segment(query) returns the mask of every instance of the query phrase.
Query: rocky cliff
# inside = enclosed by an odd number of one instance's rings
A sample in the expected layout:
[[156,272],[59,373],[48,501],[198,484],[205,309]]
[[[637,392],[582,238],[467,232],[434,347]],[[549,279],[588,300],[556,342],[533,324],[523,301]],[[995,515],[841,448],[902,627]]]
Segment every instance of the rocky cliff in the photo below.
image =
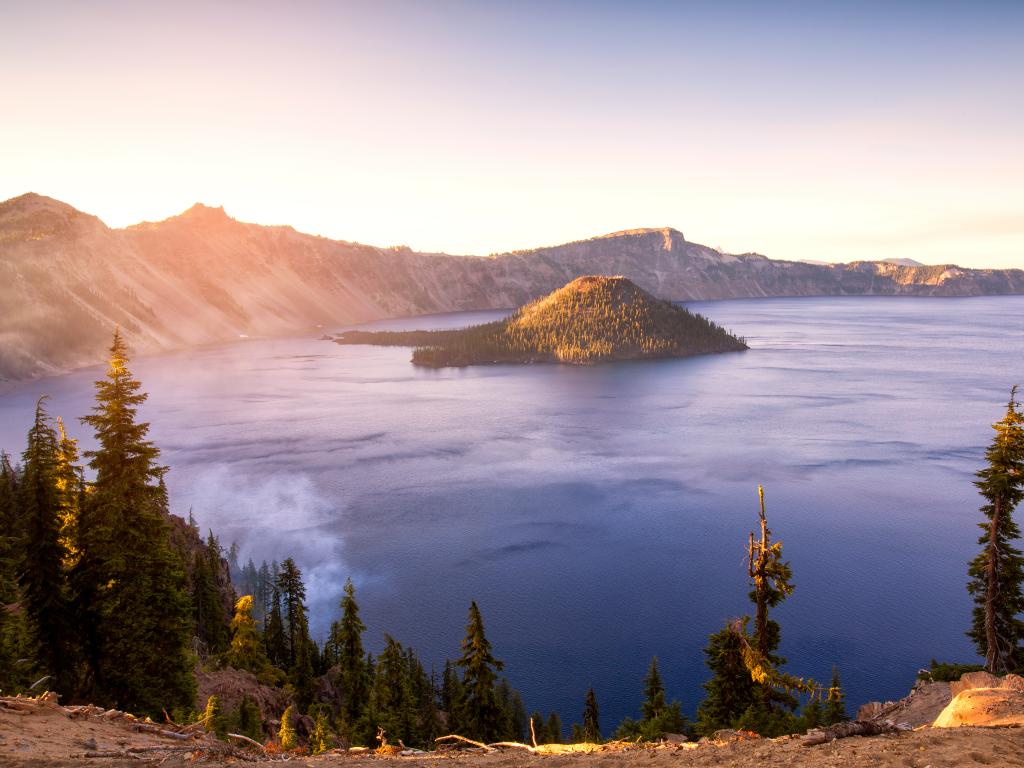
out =
[[771,260],[757,254],[729,255],[686,240],[681,232],[668,228],[631,230],[556,246],[483,257],[420,253],[405,248],[387,249],[302,234],[287,226],[268,227],[235,221],[221,209],[199,205],[165,221],[112,230],[96,218],[42,195],[29,194],[0,203],[0,379],[36,376],[100,361],[114,325],[122,327],[136,351],[142,353],[253,336],[306,332],[392,316],[521,306],[584,274],[623,275],[662,299],[685,300],[751,297],[867,294],[958,296],[1024,292],[1024,270],[967,270],[950,265],[935,267],[872,262],[826,265]]

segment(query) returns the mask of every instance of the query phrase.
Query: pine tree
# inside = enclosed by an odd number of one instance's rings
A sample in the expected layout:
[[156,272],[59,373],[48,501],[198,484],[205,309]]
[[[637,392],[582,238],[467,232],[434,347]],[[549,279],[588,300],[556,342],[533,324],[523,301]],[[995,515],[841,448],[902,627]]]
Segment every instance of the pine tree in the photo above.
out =
[[249,694],[245,694],[239,704],[236,717],[237,732],[258,742],[262,740],[262,725],[259,707]]
[[391,741],[403,740],[412,743],[417,742],[416,725],[416,708],[409,677],[409,670],[403,647],[389,635],[385,635],[385,647],[378,659],[371,697],[370,707],[373,713],[375,724],[383,729]]
[[535,740],[537,744],[553,743],[555,739],[549,739],[548,736],[545,721],[542,714],[538,711],[531,713],[530,720],[532,727],[532,736]]
[[23,472],[19,490],[18,506],[26,541],[19,580],[35,659],[40,671],[51,676],[50,686],[67,697],[74,688],[74,650],[72,646],[73,631],[69,623],[69,599],[64,566],[65,552],[61,545],[62,503],[65,499],[58,486],[58,436],[44,407],[45,395],[37,401],[34,423],[28,434],[27,447],[23,455]]
[[362,636],[366,629],[359,615],[359,610],[352,581],[347,579],[344,589],[344,595],[340,603],[342,614],[341,620],[332,625],[330,641],[335,650],[345,692],[345,709],[349,722],[355,722],[366,707],[368,696],[368,682],[365,655],[362,643]]
[[1014,544],[1022,535],[1013,517],[1014,508],[1024,499],[1024,417],[1016,400],[1017,387],[1013,386],[1005,417],[992,426],[996,434],[986,453],[987,466],[978,472],[975,484],[986,501],[981,510],[987,519],[978,525],[984,532],[979,541],[984,550],[970,563],[968,590],[975,600],[972,628],[968,634],[985,660],[985,669],[994,674],[1004,674],[1024,667],[1024,621],[1020,617],[1024,612],[1024,557]]
[[297,647],[295,663],[289,671],[289,680],[295,692],[295,701],[300,712],[306,712],[313,700],[316,683],[314,672],[316,665],[316,646],[310,638],[304,612],[299,612],[296,617],[297,626],[295,643]]
[[77,441],[67,435],[62,419],[58,417],[56,421],[58,434],[56,460],[56,483],[60,501],[61,514],[60,543],[63,554],[63,569],[68,572],[77,562],[79,553],[78,548],[78,525],[85,488],[82,468],[78,465],[79,457]]
[[655,720],[666,710],[665,690],[658,669],[656,655],[652,660],[645,681],[645,699],[642,705],[642,716],[645,721]]
[[448,731],[455,733],[459,733],[464,729],[459,718],[465,708],[465,688],[459,676],[455,666],[451,661],[446,661],[442,676],[442,681],[439,698],[441,708],[447,715]]
[[666,695],[657,664],[657,657],[653,657],[645,681],[645,699],[642,705],[642,718],[637,722],[628,717],[622,722],[616,732],[616,738],[623,738],[633,740],[653,741],[662,739],[666,733],[684,733],[687,728],[687,723],[681,712],[681,703],[674,701],[670,704],[666,702]]
[[209,733],[214,733],[219,740],[227,740],[227,732],[228,728],[227,719],[218,696],[215,694],[208,697],[203,719],[205,730]]
[[474,600],[470,606],[466,637],[462,643],[462,655],[456,663],[463,671],[463,685],[465,697],[458,719],[467,737],[487,743],[499,739],[502,722],[502,712],[497,700],[495,689],[496,674],[504,665],[493,656],[490,644],[486,638],[482,617],[477,605]]
[[302,629],[305,625],[306,609],[304,602],[306,595],[301,573],[293,559],[289,557],[281,565],[281,570],[276,582],[282,601],[285,640],[287,648],[287,663],[290,668],[295,665],[302,639]]
[[279,745],[282,751],[290,751],[295,749],[297,745],[297,737],[293,721],[294,715],[294,706],[288,706],[282,715],[280,728],[278,734]]
[[590,688],[586,694],[581,733],[584,741],[590,743],[598,743],[601,739],[601,735],[599,717],[599,711],[596,696],[593,688]]
[[[782,542],[771,542],[771,532],[767,526],[765,511],[763,487],[758,486],[760,505],[759,514],[761,533],[760,539],[755,541],[753,532],[749,534],[748,555],[748,574],[754,586],[749,597],[755,605],[755,624],[753,645],[764,660],[776,668],[787,661],[774,653],[780,642],[780,626],[768,617],[768,609],[776,607],[793,592],[792,573],[789,564],[782,560]],[[791,711],[798,702],[793,696],[766,683],[759,685],[766,709],[770,712],[776,702]]]
[[845,707],[845,696],[841,686],[839,673],[837,667],[833,666],[831,685],[830,685],[824,712],[824,723],[830,725],[849,720]]
[[703,685],[707,695],[697,710],[697,728],[702,735],[709,735],[718,729],[731,728],[751,705],[758,693],[743,657],[742,638],[728,626],[710,636],[704,651],[706,657],[705,662],[714,676]]
[[557,712],[551,711],[547,721],[547,737],[551,743],[561,743],[563,738],[563,729],[561,721]]
[[18,634],[17,618],[11,618],[3,607],[15,602],[17,598],[16,560],[18,555],[14,528],[17,515],[16,506],[17,484],[14,470],[6,453],[0,450],[0,691],[12,691],[16,687],[14,663],[16,658],[15,651],[16,638]]
[[279,668],[288,667],[288,647],[281,613],[280,600],[280,594],[275,586],[272,591],[271,604],[264,634],[264,638],[267,655],[273,665]]
[[801,715],[800,730],[806,731],[817,728],[822,725],[827,725],[824,709],[818,696],[813,696],[804,707]]
[[334,748],[333,738],[330,731],[326,714],[323,709],[319,709],[315,717],[314,724],[314,728],[310,736],[310,750],[311,754],[316,755],[326,752]]
[[106,379],[96,382],[96,407],[82,421],[95,429],[98,448],[85,454],[95,475],[82,507],[78,528],[80,556],[72,574],[76,601],[81,611],[79,622],[86,645],[90,680],[82,698],[137,712],[160,715],[163,709],[191,705],[195,692],[192,657],[189,651],[189,605],[182,562],[171,546],[162,476],[167,469],[157,464],[158,448],[146,438],[150,425],[136,421],[137,408],[148,398],[127,368],[127,349],[119,334],[115,332]]
[[236,601],[235,615],[231,623],[232,639],[227,655],[227,663],[232,667],[259,674],[269,666],[255,621],[252,616],[253,599],[251,595],[244,595]]

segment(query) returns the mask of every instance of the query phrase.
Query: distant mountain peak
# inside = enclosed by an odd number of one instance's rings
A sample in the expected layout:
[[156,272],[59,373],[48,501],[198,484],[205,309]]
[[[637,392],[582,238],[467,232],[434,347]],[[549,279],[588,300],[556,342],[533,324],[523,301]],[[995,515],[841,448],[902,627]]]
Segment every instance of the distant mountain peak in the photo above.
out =
[[685,243],[685,238],[682,232],[670,227],[660,227],[656,228],[638,228],[618,231],[598,236],[590,239],[594,240],[633,237],[639,237],[647,235],[660,235],[663,239],[663,246],[665,250],[672,250],[673,246],[676,242]]
[[212,207],[199,202],[192,206],[181,214],[173,218],[179,218],[213,220],[221,220],[226,221],[232,219],[226,213],[223,206]]
[[55,212],[67,215],[88,216],[67,203],[33,192],[28,192],[0,203],[0,216],[12,214],[21,215],[43,212]]

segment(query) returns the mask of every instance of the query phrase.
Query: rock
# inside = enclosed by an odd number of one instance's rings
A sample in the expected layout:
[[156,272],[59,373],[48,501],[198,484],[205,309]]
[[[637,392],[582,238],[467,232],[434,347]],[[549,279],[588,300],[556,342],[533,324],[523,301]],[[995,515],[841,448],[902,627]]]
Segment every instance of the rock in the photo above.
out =
[[1003,689],[1010,689],[1024,691],[1024,677],[1014,674],[1008,674],[1003,678],[999,687]]
[[673,743],[684,743],[688,741],[688,739],[684,734],[670,733],[664,733],[663,737],[666,742]]
[[909,695],[897,702],[871,702],[862,706],[858,711],[856,720],[861,721],[889,720],[894,723],[908,723],[913,727],[931,724],[949,703],[952,697],[949,683],[924,681],[916,684]]
[[936,728],[946,728],[964,726],[1024,726],[1024,691],[1011,688],[973,688],[961,691],[938,716],[932,725]]
[[950,687],[953,697],[957,696],[960,692],[967,690],[985,688],[998,688],[1001,682],[1000,678],[985,671],[969,672],[961,676],[960,680],[950,683]]
[[712,741],[723,743],[730,743],[761,738],[758,734],[751,731],[727,729],[721,729],[716,731],[712,735]]
[[[873,701],[859,706],[855,720],[860,721],[866,721],[874,719],[881,714],[886,705],[881,702]],[[889,702],[888,706],[894,706],[893,702]]]

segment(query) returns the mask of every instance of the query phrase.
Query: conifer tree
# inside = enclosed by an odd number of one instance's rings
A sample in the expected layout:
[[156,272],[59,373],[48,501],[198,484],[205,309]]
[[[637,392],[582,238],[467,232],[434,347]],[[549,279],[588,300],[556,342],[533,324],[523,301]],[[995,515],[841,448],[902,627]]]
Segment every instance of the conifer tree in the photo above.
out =
[[450,732],[459,733],[464,729],[459,718],[464,711],[465,697],[465,689],[454,664],[449,659],[445,665],[442,676],[442,682],[439,696],[441,709],[446,712]]
[[812,696],[804,707],[801,715],[800,730],[809,730],[817,728],[822,725],[827,725],[824,709],[818,696]]
[[599,717],[599,710],[595,693],[591,687],[586,694],[581,733],[584,741],[590,743],[598,743],[601,739],[601,735]]
[[841,686],[839,672],[837,667],[833,665],[832,677],[824,710],[824,720],[825,724],[830,725],[849,720],[845,707],[845,696]]
[[249,694],[245,694],[239,704],[236,719],[238,732],[258,742],[262,740],[262,725],[259,707]]
[[14,533],[14,522],[16,518],[16,480],[14,471],[6,452],[0,451],[0,690],[11,691],[15,686],[14,672],[16,624],[3,607],[15,602],[17,591],[16,561],[17,554],[16,541]]
[[281,565],[281,570],[275,583],[280,593],[282,602],[282,615],[287,651],[287,663],[290,668],[295,664],[302,640],[302,633],[306,617],[306,607],[304,603],[306,595],[301,573],[293,559],[289,557]]
[[23,456],[23,471],[19,491],[18,506],[25,536],[25,544],[19,581],[35,659],[42,673],[52,676],[49,686],[67,697],[74,687],[74,650],[72,646],[73,633],[69,621],[69,599],[64,567],[65,553],[61,545],[62,502],[66,499],[58,487],[58,436],[44,407],[45,395],[37,401],[34,423],[28,434],[27,446]]
[[82,697],[136,712],[160,715],[163,709],[191,705],[194,699],[193,659],[189,651],[189,605],[182,562],[171,546],[166,514],[166,494],[161,480],[166,468],[156,464],[160,452],[147,437],[149,424],[136,421],[137,410],[148,398],[128,369],[127,349],[119,333],[115,332],[106,379],[96,382],[96,403],[92,414],[81,419],[95,430],[98,448],[85,454],[95,475],[79,517],[79,558],[73,572],[74,595],[81,612],[79,625],[86,644],[90,681]]
[[203,720],[205,730],[209,733],[214,733],[219,740],[227,740],[227,719],[219,698],[215,693],[208,698],[205,710]]
[[63,567],[66,573],[78,562],[78,524],[85,488],[82,468],[78,465],[79,457],[77,441],[67,435],[62,419],[57,417],[56,485],[60,500],[61,518],[60,543],[63,554]]
[[[761,533],[760,539],[755,541],[753,532],[749,534],[748,553],[748,572],[753,588],[750,593],[750,599],[755,605],[753,646],[765,664],[777,669],[787,661],[775,653],[780,643],[780,629],[778,623],[768,618],[768,609],[775,607],[793,592],[792,573],[789,564],[782,560],[782,542],[771,542],[771,532],[767,526],[765,511],[763,487],[758,486],[760,504],[759,513]],[[770,714],[777,703],[787,710],[793,710],[799,702],[790,693],[767,682],[760,682],[759,686],[765,710]]]
[[251,595],[243,595],[236,603],[235,614],[231,624],[232,637],[230,647],[227,654],[227,661],[230,666],[258,674],[262,672],[269,666],[255,621],[252,616],[253,599]]
[[559,716],[557,712],[551,711],[547,721],[547,737],[551,743],[561,743],[563,738],[563,727]]
[[334,748],[334,744],[328,723],[326,714],[322,709],[318,709],[314,722],[314,727],[310,737],[310,750],[311,754],[316,755],[326,752]]
[[230,640],[229,626],[226,622],[221,594],[218,587],[216,575],[220,567],[220,550],[219,545],[211,531],[205,548],[195,553],[192,574],[191,603],[196,637],[201,641],[209,654],[216,655],[226,650]]
[[290,751],[295,749],[297,745],[297,737],[293,722],[294,714],[294,707],[290,705],[284,711],[281,718],[281,723],[278,735],[278,739],[279,745],[282,751]]
[[295,663],[290,670],[289,679],[294,689],[296,704],[300,713],[306,712],[313,700],[316,682],[314,674],[316,663],[315,656],[317,652],[316,646],[309,636],[304,612],[299,612],[296,617],[297,626],[295,643],[297,647]]
[[666,733],[684,733],[687,728],[686,719],[682,716],[680,703],[675,701],[670,704],[666,701],[666,695],[657,664],[657,657],[653,657],[645,681],[645,699],[642,705],[642,717],[640,721],[634,721],[630,718],[626,718],[616,731],[616,737],[634,740],[655,741],[663,738]]
[[371,695],[370,709],[372,710],[375,724],[384,729],[390,740],[395,741],[400,740],[417,743],[416,722],[417,709],[410,682],[409,669],[403,647],[389,635],[385,635],[385,648],[378,658]]
[[741,636],[731,630],[728,624],[725,628],[711,635],[704,651],[706,657],[705,662],[714,676],[703,685],[707,695],[697,710],[697,728],[702,735],[709,735],[719,729],[732,727],[753,703],[758,693],[744,660]]
[[279,668],[284,668],[288,666],[288,647],[281,613],[280,600],[280,594],[275,586],[272,591],[271,604],[264,634],[264,638],[267,655],[273,665]]
[[542,714],[538,711],[531,713],[530,720],[532,727],[532,735],[535,739],[537,744],[553,743],[555,739],[548,739],[546,724]]
[[340,603],[342,614],[341,620],[332,624],[330,641],[335,651],[345,692],[345,709],[349,722],[355,722],[365,708],[368,696],[368,682],[365,655],[362,643],[362,636],[366,629],[359,615],[359,609],[355,597],[355,590],[351,579],[347,579],[344,589],[344,595]]
[[987,519],[978,525],[984,533],[978,540],[983,549],[970,564],[968,590],[975,600],[972,628],[968,634],[985,660],[985,669],[994,674],[1004,674],[1024,667],[1024,621],[1020,618],[1024,611],[1024,556],[1014,544],[1022,535],[1013,517],[1014,510],[1024,497],[1024,417],[1016,400],[1017,387],[1013,386],[1004,418],[992,426],[996,434],[986,453],[987,466],[978,472],[975,484],[986,501],[981,510]]
[[495,692],[496,673],[503,668],[503,664],[493,656],[490,644],[485,635],[482,616],[474,600],[470,606],[466,637],[462,643],[462,654],[456,663],[463,671],[463,685],[465,697],[458,721],[469,738],[486,742],[494,741],[501,737],[502,713]]

